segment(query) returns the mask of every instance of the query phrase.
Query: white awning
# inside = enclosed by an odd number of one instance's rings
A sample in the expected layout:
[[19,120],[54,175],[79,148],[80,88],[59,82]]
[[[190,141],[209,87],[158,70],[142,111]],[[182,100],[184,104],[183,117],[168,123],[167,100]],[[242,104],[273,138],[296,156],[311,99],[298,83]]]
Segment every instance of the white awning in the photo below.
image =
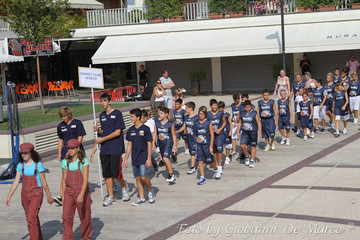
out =
[[[281,53],[281,27],[279,23],[278,25],[259,26],[249,27],[238,27],[215,29],[188,31],[164,32],[140,34],[117,36],[108,36],[96,52],[92,58],[93,64],[100,64],[130,62],[186,59],[239,56],[253,55],[276,54]],[[330,51],[360,49],[360,20],[352,20],[350,21],[332,21],[307,24],[289,24],[285,26],[286,53]]]
[[6,40],[0,40],[0,63],[18,62],[24,61],[24,59],[23,57],[8,55],[8,51],[7,46],[8,46]]
[[69,0],[70,6],[71,8],[86,9],[104,9],[104,7],[103,3],[101,3],[95,0]]

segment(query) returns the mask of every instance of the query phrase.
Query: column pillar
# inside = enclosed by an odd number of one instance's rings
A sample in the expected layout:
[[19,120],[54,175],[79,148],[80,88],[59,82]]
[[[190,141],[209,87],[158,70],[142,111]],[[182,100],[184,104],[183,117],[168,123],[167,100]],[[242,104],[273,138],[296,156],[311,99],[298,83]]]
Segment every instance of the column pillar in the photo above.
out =
[[294,68],[293,76],[294,74],[293,79],[295,79],[295,73],[299,72],[301,74],[302,72],[300,66],[300,62],[303,58],[303,53],[293,53],[293,70]]
[[219,57],[214,57],[216,58],[211,58],[212,80],[212,85],[213,91],[214,93],[218,93],[222,92],[222,79],[221,62],[221,58]]

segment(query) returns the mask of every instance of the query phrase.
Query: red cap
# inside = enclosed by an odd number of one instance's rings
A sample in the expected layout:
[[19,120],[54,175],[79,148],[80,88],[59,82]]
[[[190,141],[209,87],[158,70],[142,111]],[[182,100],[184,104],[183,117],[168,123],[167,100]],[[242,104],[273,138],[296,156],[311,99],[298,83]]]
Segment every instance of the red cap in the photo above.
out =
[[71,139],[67,142],[67,146],[65,147],[69,148],[73,148],[80,147],[80,142],[76,139]]
[[19,153],[27,153],[31,151],[32,150],[34,150],[34,145],[30,143],[24,143],[20,145],[20,149]]

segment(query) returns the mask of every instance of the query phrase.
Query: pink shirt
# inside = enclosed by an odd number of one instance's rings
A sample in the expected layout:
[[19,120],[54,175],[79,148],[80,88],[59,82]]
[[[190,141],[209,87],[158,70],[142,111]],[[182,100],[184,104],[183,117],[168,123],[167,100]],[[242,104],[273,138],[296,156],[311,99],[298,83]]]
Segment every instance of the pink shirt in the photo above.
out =
[[352,61],[348,61],[346,65],[346,66],[350,68],[349,73],[350,75],[352,72],[356,72],[359,67],[360,67],[360,63],[356,60]]

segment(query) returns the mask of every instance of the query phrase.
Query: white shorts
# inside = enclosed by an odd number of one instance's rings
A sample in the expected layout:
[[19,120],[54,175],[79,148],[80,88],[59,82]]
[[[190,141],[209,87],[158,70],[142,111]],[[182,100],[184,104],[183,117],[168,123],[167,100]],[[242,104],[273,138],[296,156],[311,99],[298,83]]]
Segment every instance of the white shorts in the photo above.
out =
[[349,117],[350,118],[349,114],[345,115],[335,115],[335,120],[348,121]]
[[320,109],[320,106],[314,106],[314,110],[313,119],[325,119],[326,113],[326,108],[324,105],[322,109]]
[[228,144],[224,147],[227,149],[232,149],[232,144]]
[[235,124],[232,130],[232,134],[231,139],[233,139],[237,140],[238,139],[237,134],[237,128],[238,124]]
[[359,106],[360,96],[355,96],[357,97],[349,97],[350,105],[350,110],[353,111],[357,111],[359,110]]
[[165,95],[164,98],[164,106],[169,109],[173,109],[173,96],[171,96]]

